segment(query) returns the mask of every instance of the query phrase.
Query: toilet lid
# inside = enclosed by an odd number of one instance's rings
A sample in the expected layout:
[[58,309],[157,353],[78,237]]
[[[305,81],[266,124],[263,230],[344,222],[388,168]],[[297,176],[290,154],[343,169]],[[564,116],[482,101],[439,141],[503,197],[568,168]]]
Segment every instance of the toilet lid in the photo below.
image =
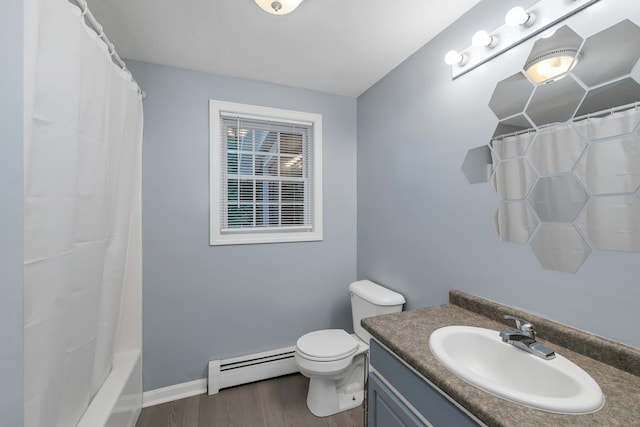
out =
[[308,333],[299,338],[297,342],[297,348],[300,352],[313,358],[329,360],[347,357],[356,352],[358,345],[357,341],[350,336],[347,332],[341,329],[328,329]]

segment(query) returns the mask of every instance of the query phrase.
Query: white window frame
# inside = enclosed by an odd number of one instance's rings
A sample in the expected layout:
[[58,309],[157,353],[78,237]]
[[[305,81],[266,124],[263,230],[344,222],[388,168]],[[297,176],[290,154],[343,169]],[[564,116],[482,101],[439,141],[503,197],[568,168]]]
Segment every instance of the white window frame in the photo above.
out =
[[[222,101],[211,99],[210,104],[210,245],[258,244],[265,243],[297,242],[308,241],[321,241],[323,236],[322,226],[323,222],[322,213],[322,115],[314,113],[303,112]],[[221,162],[221,144],[226,144],[221,135],[222,115],[236,114],[241,117],[289,123],[311,123],[313,140],[312,145],[313,150],[312,205],[312,226],[310,230],[299,231],[279,230],[271,228],[267,230],[240,230],[236,233],[223,233],[221,227],[221,200],[223,188],[222,172],[220,168]]]

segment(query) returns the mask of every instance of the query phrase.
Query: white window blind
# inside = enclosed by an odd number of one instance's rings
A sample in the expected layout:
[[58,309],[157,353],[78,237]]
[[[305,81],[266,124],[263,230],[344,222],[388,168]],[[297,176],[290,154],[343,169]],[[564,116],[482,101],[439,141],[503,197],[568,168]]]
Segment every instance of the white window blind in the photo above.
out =
[[221,229],[222,233],[261,230],[291,230],[310,229],[313,225],[312,192],[313,167],[311,146],[312,142],[311,125],[286,123],[223,115],[220,138],[227,144],[221,144],[220,169],[223,173],[223,188],[220,206]]
[[211,100],[211,245],[284,242],[322,240],[322,180],[321,169],[322,117],[316,114],[245,105]]

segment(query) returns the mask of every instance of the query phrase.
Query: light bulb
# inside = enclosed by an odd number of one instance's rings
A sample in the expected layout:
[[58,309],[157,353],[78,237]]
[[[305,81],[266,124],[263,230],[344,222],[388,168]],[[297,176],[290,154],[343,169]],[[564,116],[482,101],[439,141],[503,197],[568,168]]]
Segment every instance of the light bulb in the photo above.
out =
[[492,47],[495,41],[495,37],[491,36],[487,31],[482,30],[477,32],[473,35],[472,41],[472,45],[476,47]]
[[505,17],[505,23],[510,26],[514,26],[523,25],[530,26],[535,19],[533,13],[525,11],[525,9],[521,7],[514,7],[508,11]]
[[450,50],[450,51],[446,53],[444,60],[447,65],[461,65],[463,64],[465,59],[464,55],[454,50]]

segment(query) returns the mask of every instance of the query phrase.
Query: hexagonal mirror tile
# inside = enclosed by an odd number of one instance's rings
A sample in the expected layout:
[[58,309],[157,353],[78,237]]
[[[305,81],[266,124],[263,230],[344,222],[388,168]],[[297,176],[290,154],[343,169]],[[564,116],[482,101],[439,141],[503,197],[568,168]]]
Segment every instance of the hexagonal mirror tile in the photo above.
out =
[[488,182],[493,170],[493,164],[491,150],[487,145],[469,149],[462,165],[462,170],[470,184],[481,183]]
[[608,84],[589,91],[582,102],[576,113],[576,118],[587,115],[598,115],[598,113],[610,113],[612,108],[634,104],[640,100],[640,85],[632,78],[628,77]]
[[552,35],[548,37],[541,37],[535,43],[524,65],[524,70],[527,77],[537,84],[555,82],[564,77],[567,73],[567,69],[564,65],[569,66],[569,71],[577,62],[581,55],[579,50],[584,40],[570,28],[566,26],[564,26],[554,31]]
[[635,136],[627,136],[602,142],[589,144],[585,154],[576,165],[575,172],[592,194],[603,194],[635,192],[640,185],[640,143]]
[[617,196],[600,196],[592,197],[584,212],[578,220],[577,224],[590,241],[594,248],[601,250],[609,250],[633,252],[640,252],[640,198],[636,195],[621,195]]
[[548,177],[541,177],[536,183],[529,197],[529,201],[542,222],[573,222],[589,198],[589,196],[577,179],[573,174],[567,174]]
[[491,182],[494,189],[501,200],[513,200],[524,199],[533,185],[537,177],[535,172],[524,158],[517,158],[508,160],[500,161],[496,167]]
[[640,27],[627,19],[596,34],[586,39],[582,49],[585,53],[584,56],[572,72],[589,87],[595,86],[630,73],[632,69],[640,57]]
[[537,86],[527,107],[526,113],[537,126],[541,126],[547,124],[564,122],[572,118],[577,108],[581,102],[586,92],[584,88],[569,74],[560,80],[555,81],[551,83]]
[[571,124],[562,124],[539,130],[527,155],[528,158],[541,176],[561,173],[571,171],[587,146],[587,142],[583,138]]
[[512,134],[517,133],[521,133],[527,131],[531,132],[535,131],[534,125],[530,122],[524,114],[519,114],[519,115],[511,117],[507,119],[500,121],[493,134],[492,138],[498,138],[506,136]]
[[590,254],[591,248],[578,232],[573,225],[565,224],[542,224],[536,232],[531,241],[531,247],[536,257],[544,269],[566,272],[571,273],[575,273]]
[[520,72],[497,83],[496,87],[489,102],[489,106],[496,116],[501,120],[506,118],[523,112],[525,106],[533,91],[534,86],[526,77],[523,73]]
[[622,108],[618,111],[614,110],[599,114],[574,119],[574,126],[592,140],[605,138],[632,133],[636,129],[640,123],[640,108],[633,106],[630,108]]
[[525,244],[529,239],[538,225],[538,221],[525,201],[502,202],[494,215],[493,225],[501,241],[521,244]]

